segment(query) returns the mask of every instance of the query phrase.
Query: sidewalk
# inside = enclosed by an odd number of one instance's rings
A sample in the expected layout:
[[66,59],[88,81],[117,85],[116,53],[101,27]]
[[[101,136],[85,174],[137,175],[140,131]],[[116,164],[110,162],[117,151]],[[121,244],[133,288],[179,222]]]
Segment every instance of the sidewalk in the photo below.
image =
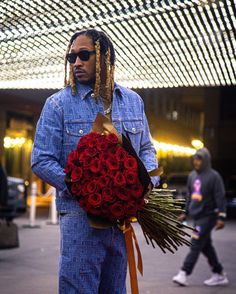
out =
[[[29,221],[25,218],[21,218],[15,221],[19,224],[20,244],[20,248],[18,249],[0,251],[0,294],[13,294],[17,293],[32,294],[57,294],[57,277],[58,265],[59,243],[59,226],[47,225],[45,220],[36,221],[41,224],[41,228],[37,229],[26,229],[21,226]],[[218,252],[221,260],[224,265],[229,277],[230,283],[229,287],[219,288],[206,288],[202,283],[211,274],[204,258],[201,257],[194,272],[189,281],[191,286],[187,288],[175,286],[171,281],[172,276],[177,272],[188,249],[187,247],[183,247],[174,255],[169,253],[163,254],[158,248],[154,249],[146,244],[139,227],[135,226],[136,233],[138,238],[142,253],[144,265],[144,277],[139,277],[140,294],[212,294],[216,294],[220,293],[229,294],[236,294],[236,236],[235,232],[236,226],[236,221],[229,221],[224,231],[218,232],[214,232],[213,237]]]

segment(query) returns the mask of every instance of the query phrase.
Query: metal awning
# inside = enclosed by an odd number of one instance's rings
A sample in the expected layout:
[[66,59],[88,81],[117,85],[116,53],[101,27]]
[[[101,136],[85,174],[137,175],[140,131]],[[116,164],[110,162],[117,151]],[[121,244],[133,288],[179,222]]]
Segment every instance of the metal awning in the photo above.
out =
[[112,1],[102,0],[94,1],[86,0],[82,1],[46,0],[1,0],[0,5],[0,89],[35,88],[59,88],[63,86],[64,64],[64,55],[70,37],[74,32],[83,28],[94,27],[104,30],[109,34],[113,41],[117,52],[116,75],[116,80],[125,86],[133,88],[195,86],[213,86],[236,85],[236,0],[194,0],[152,1],[130,0]]

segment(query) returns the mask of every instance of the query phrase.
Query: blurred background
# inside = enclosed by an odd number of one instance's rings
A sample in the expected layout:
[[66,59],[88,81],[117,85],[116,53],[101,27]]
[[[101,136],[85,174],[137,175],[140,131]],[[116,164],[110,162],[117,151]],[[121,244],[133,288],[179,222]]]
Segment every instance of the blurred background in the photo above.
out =
[[[1,2],[0,61],[1,65],[0,78],[0,158],[8,176],[23,179],[27,184],[32,182],[33,175],[30,169],[30,158],[36,123],[46,98],[63,87],[65,51],[70,37],[75,31],[89,27],[95,27],[106,31],[113,40],[117,52],[116,73],[116,81],[138,92],[143,98],[160,165],[164,167],[165,173],[163,182],[165,188],[168,181],[185,183],[187,173],[191,168],[189,157],[200,147],[205,146],[211,151],[214,167],[221,172],[227,185],[236,186],[236,137],[234,133],[236,126],[236,59],[235,55],[236,45],[236,0],[197,1],[95,1],[92,5],[87,1],[15,0]],[[46,184],[38,182],[42,193],[46,191]]]
[[181,198],[187,195],[185,185],[188,173],[191,169],[191,157],[197,149],[206,146],[212,154],[213,167],[221,173],[225,181],[228,203],[228,214],[235,216],[236,200],[236,59],[236,0],[184,0],[162,1],[124,0],[118,1],[100,0],[96,1],[46,0],[2,0],[0,6],[0,162],[8,177],[9,198],[8,210],[0,210],[0,215],[12,218],[25,212],[31,203],[29,186],[34,180],[37,184],[36,206],[48,209],[51,204],[51,193],[48,186],[33,175],[30,166],[30,157],[37,120],[47,97],[56,92],[63,87],[64,71],[64,58],[67,45],[71,35],[76,31],[84,28],[93,27],[103,30],[108,33],[114,43],[117,55],[115,80],[119,83],[136,91],[143,99],[159,162],[165,169],[161,184],[163,188],[177,188],[175,196]]

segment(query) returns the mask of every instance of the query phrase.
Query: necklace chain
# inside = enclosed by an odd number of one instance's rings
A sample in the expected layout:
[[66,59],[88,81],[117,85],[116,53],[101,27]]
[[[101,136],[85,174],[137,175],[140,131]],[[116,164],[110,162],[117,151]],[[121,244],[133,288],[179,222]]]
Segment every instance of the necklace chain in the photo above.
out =
[[108,108],[105,110],[104,111],[105,116],[106,115],[110,113],[112,109],[112,104],[110,104]]

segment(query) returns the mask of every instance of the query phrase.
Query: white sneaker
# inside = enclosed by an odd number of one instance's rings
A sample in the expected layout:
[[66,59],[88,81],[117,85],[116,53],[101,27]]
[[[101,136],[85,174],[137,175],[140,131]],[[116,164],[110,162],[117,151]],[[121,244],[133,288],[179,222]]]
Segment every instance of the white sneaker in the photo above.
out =
[[186,286],[188,285],[187,280],[187,275],[185,271],[180,270],[178,274],[175,276],[174,276],[172,280],[174,281],[172,282],[174,282],[181,286]]
[[229,282],[227,277],[226,274],[223,274],[213,273],[212,277],[209,279],[205,281],[204,282],[205,285],[210,286],[214,286],[227,285]]

